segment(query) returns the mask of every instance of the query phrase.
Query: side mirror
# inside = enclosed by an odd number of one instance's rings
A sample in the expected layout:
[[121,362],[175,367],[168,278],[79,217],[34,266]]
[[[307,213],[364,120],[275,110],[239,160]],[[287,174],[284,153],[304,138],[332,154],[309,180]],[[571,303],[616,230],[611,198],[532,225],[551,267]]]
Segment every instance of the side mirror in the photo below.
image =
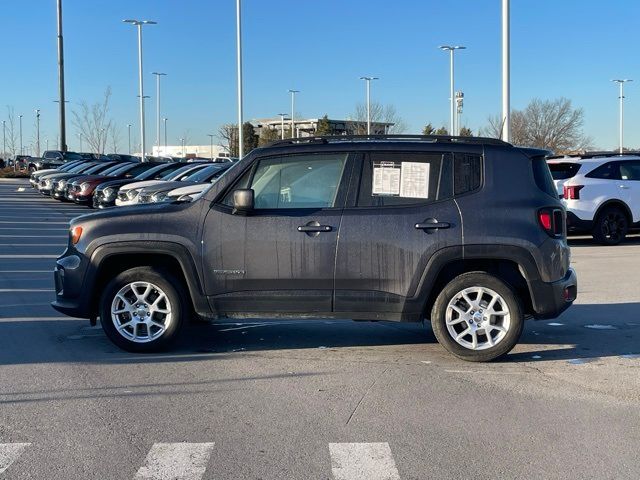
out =
[[251,189],[238,189],[233,192],[233,214],[245,214],[245,215],[254,209],[254,191]]

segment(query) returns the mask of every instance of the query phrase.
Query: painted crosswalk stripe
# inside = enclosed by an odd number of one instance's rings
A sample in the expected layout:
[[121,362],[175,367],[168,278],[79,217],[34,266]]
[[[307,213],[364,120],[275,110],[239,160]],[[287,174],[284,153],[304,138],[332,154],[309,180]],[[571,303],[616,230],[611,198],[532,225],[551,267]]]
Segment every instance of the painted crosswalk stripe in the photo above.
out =
[[200,480],[205,472],[214,443],[155,443],[147,455],[144,466],[140,468],[135,476],[135,480]]
[[22,453],[31,443],[8,443],[6,444],[0,444],[0,474],[2,474]]
[[331,467],[334,480],[401,480],[388,443],[330,443],[329,447],[331,459]]

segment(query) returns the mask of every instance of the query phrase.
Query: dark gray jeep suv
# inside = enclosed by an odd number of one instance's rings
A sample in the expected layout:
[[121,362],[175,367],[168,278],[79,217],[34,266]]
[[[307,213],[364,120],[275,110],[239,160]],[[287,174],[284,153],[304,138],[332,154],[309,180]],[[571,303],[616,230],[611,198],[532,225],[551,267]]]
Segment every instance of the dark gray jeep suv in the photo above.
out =
[[557,196],[545,159],[546,151],[518,148],[498,140],[477,138],[386,136],[382,137],[323,137],[281,141],[250,153],[193,202],[121,208],[77,218],[71,223],[69,245],[56,264],[55,279],[57,298],[53,305],[58,311],[95,322],[98,316],[108,337],[121,348],[132,351],[149,351],[167,347],[190,318],[257,317],[351,318],[355,320],[430,321],[437,340],[453,354],[465,360],[489,361],[509,352],[519,340],[525,318],[552,319],[569,307],[576,297],[577,283],[566,241],[565,212]]

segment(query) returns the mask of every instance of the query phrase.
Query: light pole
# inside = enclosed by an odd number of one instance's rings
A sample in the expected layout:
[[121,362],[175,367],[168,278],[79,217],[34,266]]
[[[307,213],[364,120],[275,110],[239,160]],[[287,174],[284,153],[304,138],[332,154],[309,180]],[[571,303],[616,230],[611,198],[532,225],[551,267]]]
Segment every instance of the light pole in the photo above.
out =
[[185,147],[184,138],[180,138],[182,152],[182,156],[184,159],[186,155],[184,149],[185,151]]
[[243,92],[242,69],[242,46],[241,23],[241,0],[236,0],[236,18],[237,22],[236,29],[237,57],[237,93],[238,115],[238,149],[239,159],[242,159],[244,153],[243,136]]
[[287,114],[283,113],[282,113],[277,114],[280,116],[281,122],[281,139],[284,139],[284,124],[285,118]]
[[367,135],[371,135],[371,118],[370,85],[371,81],[380,79],[377,77],[368,77],[360,77],[361,80],[365,80],[366,84],[366,94],[367,116]]
[[297,138],[297,133],[295,130],[295,122],[294,118],[295,112],[294,114],[295,106],[295,97],[296,93],[300,93],[300,91],[299,90],[289,89],[288,91],[291,95],[291,138]]
[[507,142],[511,142],[511,126],[510,103],[510,0],[502,0],[502,118],[502,128],[501,139]]
[[622,156],[624,148],[624,100],[624,84],[634,80],[628,79],[615,79],[611,81],[619,84],[619,152]]
[[138,39],[138,48],[139,80],[139,98],[140,120],[141,142],[141,160],[146,162],[145,153],[145,125],[144,102],[143,69],[142,31],[142,25],[153,25],[158,23],[154,21],[144,20],[127,19],[122,22],[131,24],[137,27]]
[[22,139],[23,141],[22,130],[22,119],[23,115],[19,115],[19,131],[20,151],[20,155],[24,154],[23,153],[23,146]]
[[213,160],[213,141],[214,135],[212,134],[208,134],[206,135],[210,137],[210,159]]
[[36,115],[36,157],[40,157],[40,109],[36,109],[35,111]]
[[460,119],[462,112],[463,114],[464,98],[464,93],[461,91],[457,91],[455,92],[456,104],[456,124],[458,131],[458,135],[460,131]]
[[6,121],[4,120],[2,121],[3,129],[3,152],[2,154],[4,159],[6,155]]
[[128,154],[131,155],[131,130],[132,124],[127,124],[128,134]]
[[442,51],[448,51],[450,55],[450,123],[450,135],[454,136],[457,135],[456,127],[455,122],[455,94],[454,71],[454,52],[457,50],[467,49],[463,46],[454,46],[444,45],[439,47]]
[[63,152],[67,151],[66,137],[65,104],[64,73],[64,59],[63,36],[62,13],[62,0],[57,0],[57,36],[58,58],[59,110],[59,126],[60,134],[59,147]]
[[164,119],[163,117],[164,129],[164,150],[163,152],[166,156],[167,142],[167,120],[169,120],[165,117]]
[[161,118],[160,113],[160,77],[168,75],[166,73],[156,72],[151,73],[156,76],[157,80],[157,106],[156,104],[157,112],[157,127],[156,144],[158,151],[157,153],[159,154],[161,143],[161,134],[160,125],[161,127],[160,118]]

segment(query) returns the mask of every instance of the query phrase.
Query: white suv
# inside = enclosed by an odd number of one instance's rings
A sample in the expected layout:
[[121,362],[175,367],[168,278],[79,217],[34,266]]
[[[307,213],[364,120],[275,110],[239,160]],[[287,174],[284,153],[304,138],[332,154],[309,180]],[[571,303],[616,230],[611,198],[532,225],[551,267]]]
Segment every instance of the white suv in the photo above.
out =
[[567,227],[570,232],[579,233],[591,233],[596,241],[605,245],[615,245],[623,241],[627,233],[631,230],[640,228],[640,156],[633,155],[593,157],[591,158],[576,158],[572,157],[551,159],[548,163],[558,190],[562,189],[561,196],[567,209]]

